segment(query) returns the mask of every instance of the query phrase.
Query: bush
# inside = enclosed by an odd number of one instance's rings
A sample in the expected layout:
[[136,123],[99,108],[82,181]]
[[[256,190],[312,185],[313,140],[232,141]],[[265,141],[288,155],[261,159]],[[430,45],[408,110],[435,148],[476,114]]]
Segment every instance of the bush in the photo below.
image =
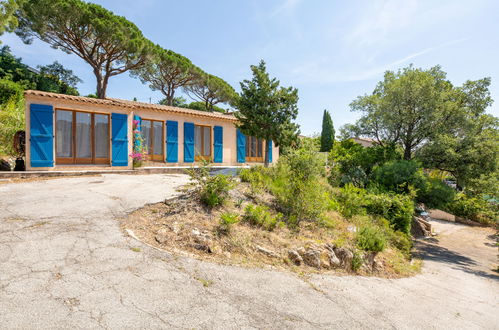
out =
[[281,157],[278,164],[274,167],[269,175],[271,179],[267,184],[271,193],[276,197],[279,209],[289,218],[288,224],[298,225],[302,220],[317,221],[328,206],[328,191],[329,187],[326,181],[325,174],[324,159],[317,153],[310,150],[300,149],[288,153],[288,155]]
[[15,103],[20,101],[23,97],[23,88],[17,83],[7,79],[0,79],[0,104],[4,104],[10,101],[12,101]]
[[246,206],[244,215],[243,216],[244,221],[249,223],[252,225],[257,226],[270,231],[274,230],[276,226],[280,223],[282,218],[282,214],[278,213],[278,214],[274,216],[270,213],[268,208],[264,206],[258,205],[253,205],[251,204]]
[[366,214],[364,206],[364,197],[366,192],[363,188],[358,188],[351,184],[347,184],[345,187],[341,188],[335,196],[339,206],[339,210],[342,215],[347,218],[351,218],[355,215],[362,215]]
[[497,223],[499,216],[499,212],[498,205],[493,202],[486,201],[482,196],[470,197],[463,193],[459,193],[453,201],[445,206],[445,210],[457,216],[482,223],[487,224],[492,224]]
[[15,151],[13,147],[13,139],[16,132],[20,130],[24,130],[25,126],[25,119],[24,104],[23,100],[17,101],[17,102],[12,99],[1,106],[0,113],[0,155],[18,156]]
[[219,224],[217,229],[218,233],[226,235],[230,233],[232,225],[233,225],[239,222],[239,215],[235,213],[225,212],[220,215],[220,217]]
[[410,252],[412,248],[413,244],[411,239],[409,235],[405,233],[398,231],[390,231],[389,234],[389,238],[390,244],[391,244],[403,253],[406,258],[410,258]]
[[415,161],[401,160],[397,160],[389,162],[374,169],[372,178],[373,183],[385,190],[400,193],[409,193],[412,186],[417,189],[424,187],[425,179],[423,172],[419,169],[419,165]]
[[259,193],[263,191],[267,188],[270,172],[270,169],[266,168],[262,166],[254,166],[247,169],[241,169],[239,173],[240,178],[242,182],[249,182],[254,193]]
[[429,208],[441,208],[454,200],[456,194],[455,190],[440,180],[435,178],[427,178],[426,180],[417,192],[416,200],[421,203],[423,203]]
[[407,195],[393,194],[383,194],[366,194],[364,198],[364,205],[368,214],[381,216],[389,221],[394,230],[398,230],[408,234],[410,232],[410,228],[414,211],[414,203],[411,197]]
[[199,169],[194,168],[187,171],[193,184],[196,188],[202,202],[210,208],[221,205],[227,200],[229,191],[234,187],[234,182],[232,177],[227,175],[217,175],[211,176],[209,172],[209,167],[208,163],[204,163]]
[[357,246],[361,249],[365,251],[375,252],[377,253],[383,251],[385,247],[386,243],[386,239],[382,231],[376,227],[372,226],[366,226],[359,231],[357,235]]

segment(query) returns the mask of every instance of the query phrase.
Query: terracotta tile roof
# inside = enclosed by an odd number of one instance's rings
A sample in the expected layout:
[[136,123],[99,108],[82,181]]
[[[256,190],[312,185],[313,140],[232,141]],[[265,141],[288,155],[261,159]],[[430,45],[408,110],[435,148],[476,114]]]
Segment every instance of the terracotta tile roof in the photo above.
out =
[[193,116],[214,118],[232,121],[238,121],[232,113],[228,114],[216,112],[207,112],[203,111],[177,107],[133,101],[113,98],[99,99],[87,97],[61,94],[54,93],[35,90],[25,90],[25,96],[33,96],[47,98],[51,98],[70,101],[80,103],[100,104],[112,106],[129,108],[130,110],[137,109],[144,109],[158,111],[162,111],[189,115]]

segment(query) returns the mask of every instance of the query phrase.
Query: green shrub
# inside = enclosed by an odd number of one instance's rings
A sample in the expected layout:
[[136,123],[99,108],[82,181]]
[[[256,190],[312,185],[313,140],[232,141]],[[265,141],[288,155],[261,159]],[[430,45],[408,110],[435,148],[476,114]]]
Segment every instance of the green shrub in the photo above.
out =
[[436,178],[427,178],[423,184],[418,188],[416,200],[421,203],[423,203],[429,208],[441,208],[454,200],[456,194],[455,190],[440,180]]
[[24,100],[16,101],[12,99],[6,103],[1,105],[0,114],[0,155],[18,156],[15,151],[13,147],[13,137],[17,131],[25,129],[25,121]]
[[362,266],[363,262],[362,256],[358,251],[354,251],[352,260],[351,265],[351,267],[353,271],[357,271]]
[[22,86],[17,83],[7,79],[0,79],[0,104],[4,104],[10,101],[12,101],[15,103],[21,101],[23,97],[23,90]]
[[397,160],[395,161],[391,161],[374,169],[372,179],[373,183],[386,190],[398,193],[406,193],[410,192],[411,187],[418,189],[423,186],[426,180],[423,173],[419,168],[418,163],[414,161],[402,160]]
[[372,226],[363,227],[358,233],[356,238],[357,242],[357,246],[361,249],[365,251],[376,252],[380,252],[384,250],[386,243],[386,239],[383,232],[379,228]]
[[264,206],[258,205],[253,205],[251,204],[246,206],[244,215],[243,216],[244,221],[249,223],[252,225],[257,226],[270,231],[274,230],[276,226],[280,223],[282,218],[282,214],[278,213],[278,214],[274,216],[270,213],[268,208]]
[[406,258],[410,258],[410,252],[412,248],[413,244],[413,243],[409,235],[400,231],[389,231],[389,241],[391,245],[392,245],[403,253]]
[[358,188],[351,184],[347,184],[347,185],[340,189],[335,195],[338,207],[340,212],[344,217],[349,218],[353,217],[355,215],[362,215],[366,214],[364,206],[364,197],[366,192],[363,188]]
[[373,193],[364,195],[364,204],[367,214],[381,216],[389,221],[394,230],[398,230],[408,234],[410,232],[410,228],[414,211],[414,203],[411,197],[407,195],[395,194],[371,194]]
[[268,182],[270,174],[270,170],[262,166],[255,166],[245,169],[241,169],[239,173],[240,178],[242,182],[246,182],[250,183],[253,193],[257,194],[262,192],[268,188]]
[[499,218],[499,212],[498,205],[493,202],[489,202],[484,199],[483,196],[471,197],[463,193],[459,193],[452,202],[449,203],[443,208],[447,211],[457,216],[482,223],[489,224],[497,223]]
[[218,233],[223,234],[229,234],[231,230],[232,225],[233,225],[239,222],[239,215],[235,213],[225,212],[220,215],[220,217],[219,224],[217,229]]
[[227,175],[215,175],[211,176],[209,170],[209,164],[205,161],[201,167],[191,169],[187,171],[190,176],[191,184],[195,186],[202,202],[210,208],[221,205],[227,200],[229,191],[234,187],[234,181],[232,177]]
[[286,215],[288,218],[292,218],[295,225],[304,220],[313,221],[317,221],[323,212],[327,209],[329,202],[328,190],[329,188],[325,176],[324,159],[317,153],[309,150],[299,149],[288,154],[280,159],[272,174],[272,182],[269,184],[270,190],[277,200],[278,206]]

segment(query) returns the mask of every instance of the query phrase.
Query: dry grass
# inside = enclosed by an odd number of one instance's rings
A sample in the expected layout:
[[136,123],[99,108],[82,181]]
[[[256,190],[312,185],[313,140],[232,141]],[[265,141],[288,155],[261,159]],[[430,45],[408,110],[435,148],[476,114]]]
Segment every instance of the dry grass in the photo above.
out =
[[[252,267],[268,267],[300,273],[325,272],[333,271],[305,266],[296,266],[287,259],[287,250],[330,243],[340,246],[353,246],[355,233],[349,229],[354,225],[334,212],[329,213],[327,223],[321,224],[306,222],[300,224],[299,228],[291,229],[286,226],[279,226],[272,231],[264,230],[241,221],[232,225],[229,234],[222,234],[218,230],[220,215],[225,212],[242,214],[246,205],[253,203],[272,205],[274,199],[268,194],[252,196],[247,184],[239,184],[235,191],[231,191],[231,201],[222,207],[211,210],[202,205],[195,195],[188,192],[177,198],[146,206],[131,213],[121,224],[122,228],[132,230],[139,239],[158,248],[218,263]],[[385,266],[383,271],[377,272],[374,275],[384,277],[400,277],[414,274],[409,262],[398,251],[389,249],[378,256]],[[210,253],[196,248],[196,241],[192,234],[193,230],[198,231],[204,236],[209,238]],[[278,257],[269,256],[259,251],[257,246],[273,251]],[[156,239],[159,232],[165,240],[161,245]],[[334,273],[347,274],[346,270],[335,268]],[[358,273],[364,275],[373,275],[362,269]]]

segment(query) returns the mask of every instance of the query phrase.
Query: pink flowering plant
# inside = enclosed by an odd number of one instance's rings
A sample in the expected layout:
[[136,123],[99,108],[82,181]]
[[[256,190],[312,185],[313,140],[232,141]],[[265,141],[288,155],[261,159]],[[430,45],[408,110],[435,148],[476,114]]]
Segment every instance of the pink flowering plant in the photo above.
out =
[[147,148],[145,145],[143,137],[140,128],[140,121],[136,120],[133,120],[133,150],[130,156],[132,158],[134,167],[140,167],[143,161],[147,160]]

